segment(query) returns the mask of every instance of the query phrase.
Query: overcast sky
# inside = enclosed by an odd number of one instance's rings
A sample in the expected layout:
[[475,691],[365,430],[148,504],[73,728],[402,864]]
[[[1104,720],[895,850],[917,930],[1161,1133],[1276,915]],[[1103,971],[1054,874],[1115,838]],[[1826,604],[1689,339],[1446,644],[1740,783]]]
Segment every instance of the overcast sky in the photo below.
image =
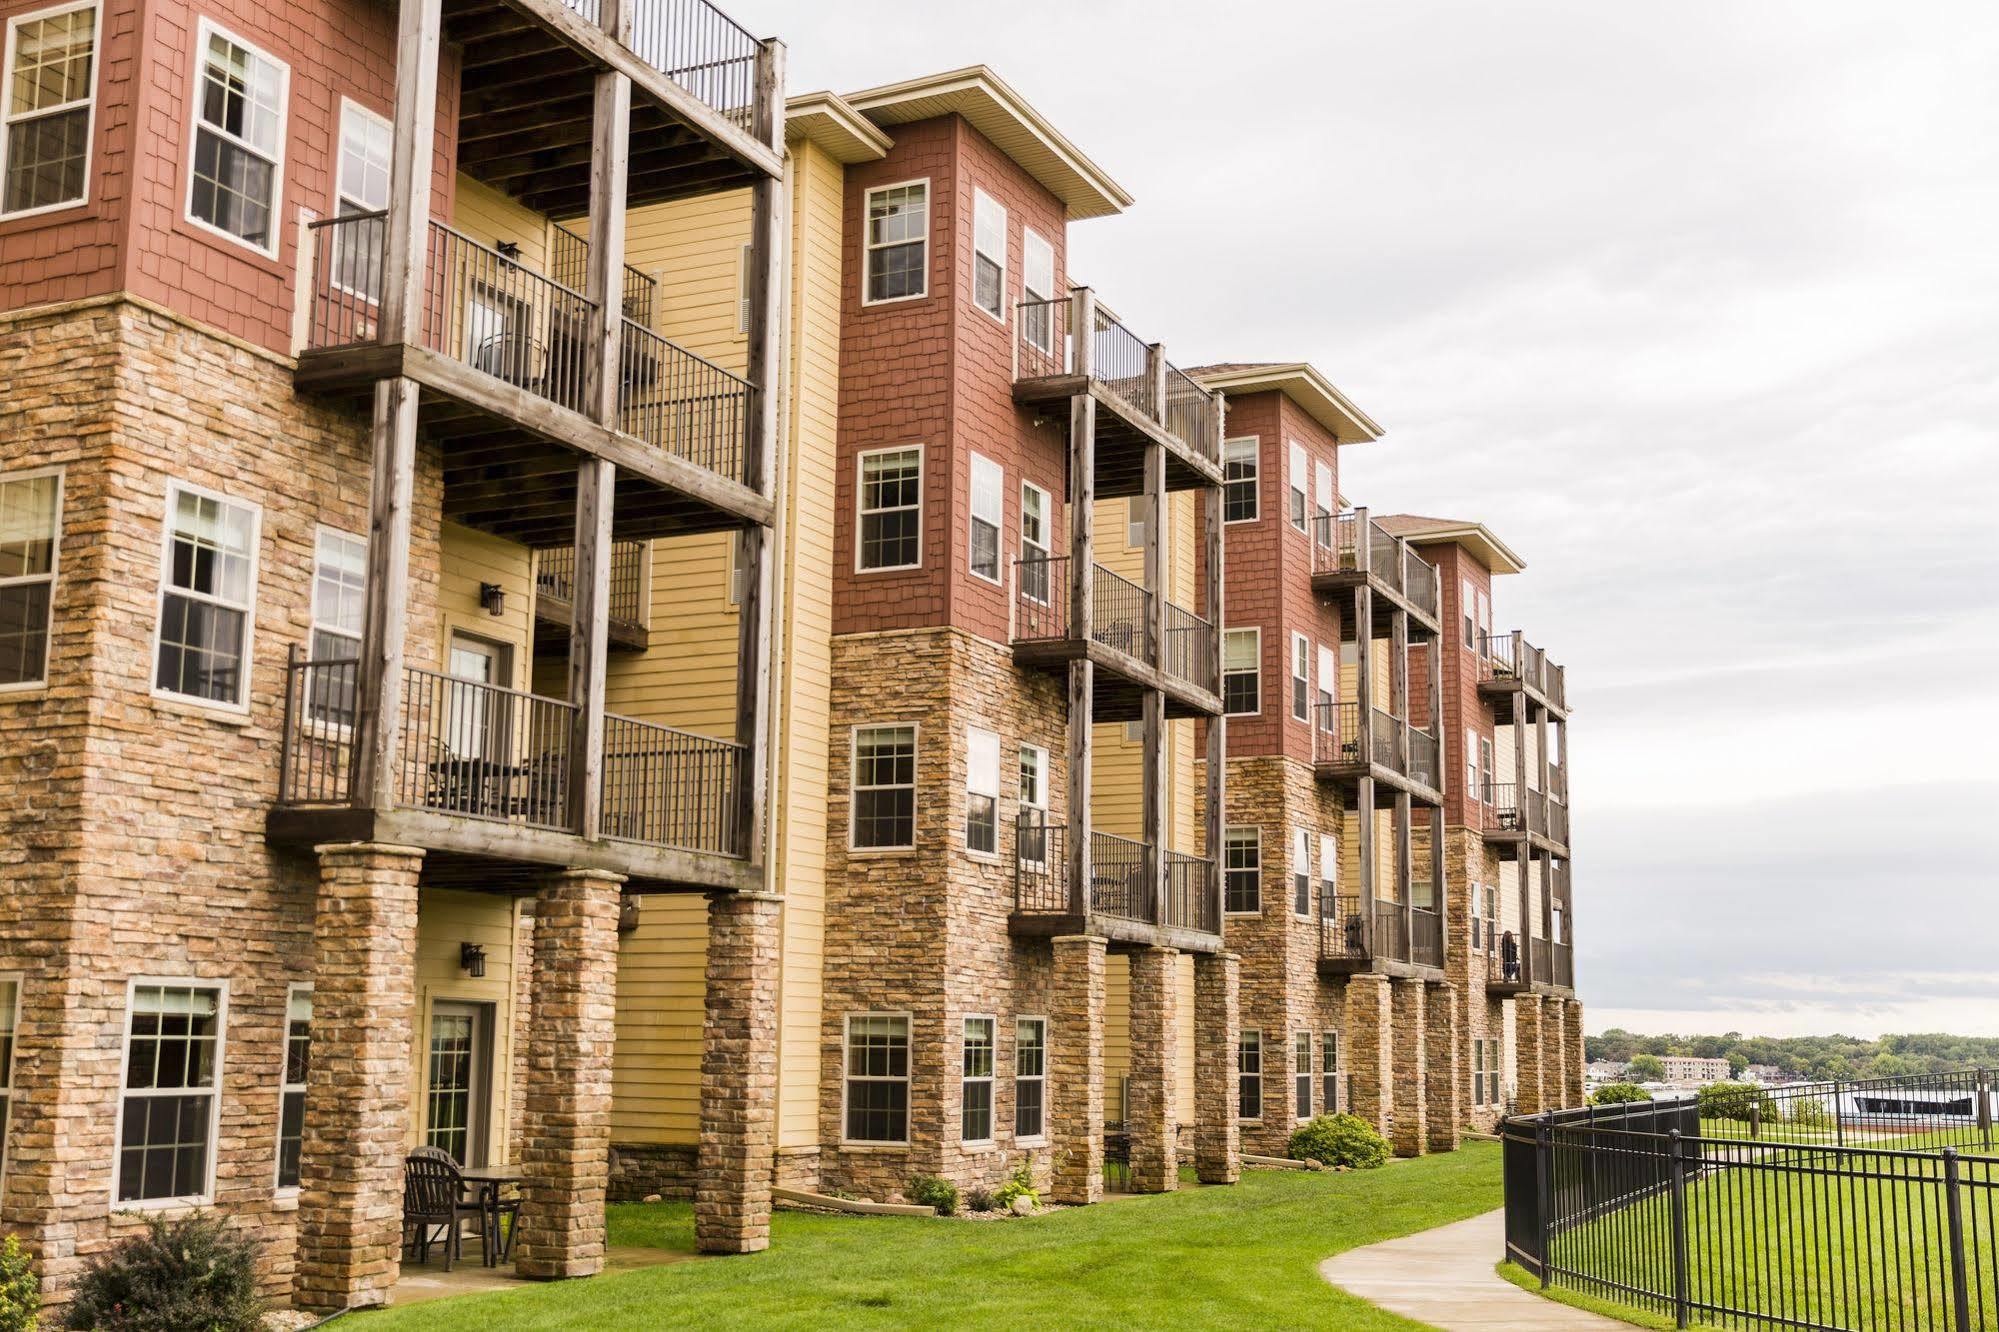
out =
[[1344,490],[1356,504],[1485,520],[1531,567],[1499,588],[1497,613],[1571,668],[1578,971],[1590,1025],[1775,1034],[1940,1030],[1999,1035],[1999,451],[1999,4],[1797,1],[1229,4],[728,0],[739,19],[788,40],[792,90],[846,90],[973,63],[989,63],[1137,197],[1130,213],[1073,228],[1070,269],[1177,360],[1310,359],[1389,430],[1382,442],[1346,451]]

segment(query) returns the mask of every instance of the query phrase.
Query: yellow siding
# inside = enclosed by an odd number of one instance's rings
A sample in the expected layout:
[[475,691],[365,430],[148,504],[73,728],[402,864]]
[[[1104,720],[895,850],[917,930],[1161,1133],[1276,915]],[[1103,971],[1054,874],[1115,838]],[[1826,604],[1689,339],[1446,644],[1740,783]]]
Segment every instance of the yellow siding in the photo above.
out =
[[[1130,1009],[1130,975],[1128,955],[1116,954],[1107,958],[1104,1054],[1105,1119],[1116,1120],[1120,1113],[1120,1092],[1131,1066]],[[1172,1115],[1176,1123],[1192,1126],[1195,1113],[1195,1076],[1194,961],[1192,955],[1181,955],[1176,961],[1176,1074]]]
[[699,1117],[698,1086],[703,1037],[706,901],[697,897],[654,897],[643,902],[639,929],[621,937],[617,983],[617,1035],[614,1049],[612,1135],[617,1142],[686,1143],[697,1141]]
[[[528,689],[532,657],[532,587],[530,554],[527,547],[446,521],[441,530],[441,572],[438,604],[440,661],[454,631],[507,645],[512,651],[514,688]],[[504,614],[495,618],[480,605],[480,589],[483,583],[497,583],[503,590]],[[558,688],[553,696],[561,697],[567,688]]]
[[[506,1129],[518,1108],[511,1105],[515,990],[513,965],[520,908],[514,899],[504,895],[426,888],[420,899],[415,974],[419,1024],[410,1071],[412,1102],[411,1143],[421,1142],[427,1128],[426,1061],[432,1006],[439,1001],[465,1001],[492,1005],[490,1100],[488,1106],[488,1158],[493,1163],[507,1160],[510,1135]],[[485,947],[486,975],[472,979],[461,966],[460,947],[468,941]]]
[[519,245],[518,263],[536,273],[548,274],[548,221],[543,215],[525,207],[507,195],[460,172],[455,181],[453,227],[478,244],[495,249],[502,241]]

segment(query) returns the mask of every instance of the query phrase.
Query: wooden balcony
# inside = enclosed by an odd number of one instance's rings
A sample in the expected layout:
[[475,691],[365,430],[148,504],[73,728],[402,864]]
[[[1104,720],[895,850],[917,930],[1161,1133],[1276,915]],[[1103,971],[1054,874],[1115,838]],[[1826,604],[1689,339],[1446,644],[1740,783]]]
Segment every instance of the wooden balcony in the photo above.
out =
[[[550,547],[534,552],[535,590],[533,602],[536,655],[561,656],[569,652],[574,599],[574,546]],[[642,652],[650,645],[645,609],[647,562],[644,542],[618,542],[613,544],[608,608],[608,650],[616,652]]]
[[[420,387],[419,429],[445,453],[444,517],[534,547],[553,546],[573,539],[577,464],[584,456],[609,460],[619,468],[613,536],[631,540],[771,522],[773,504],[749,484],[748,465],[761,412],[757,386],[624,318],[616,367],[599,366],[586,336],[596,307],[578,290],[433,220],[421,258],[422,296],[405,343],[382,342],[378,324],[387,215],[370,212],[313,223],[307,334],[295,377],[300,390],[364,399],[385,377],[408,376]],[[584,410],[599,374],[616,374],[619,388],[616,426],[600,425]],[[644,297],[627,278],[627,301]]]
[[1087,633],[1073,609],[1075,594],[1071,556],[1025,558],[1015,562],[1013,650],[1017,664],[1065,671],[1070,661],[1086,659],[1098,666],[1091,719],[1099,723],[1131,721],[1140,718],[1143,692],[1155,688],[1165,693],[1169,718],[1220,716],[1219,665],[1214,628],[1206,619],[1170,602],[1163,604],[1155,626],[1153,592],[1099,565],[1092,566],[1091,608]]
[[1022,819],[1015,828],[1016,903],[1008,927],[1016,937],[1043,938],[1085,933],[1100,935],[1121,946],[1161,945],[1201,954],[1221,949],[1219,878],[1212,860],[1170,850],[1163,851],[1163,882],[1152,879],[1153,849],[1141,841],[1101,832],[1090,833],[1090,870],[1088,892],[1075,891],[1070,881],[1067,828],[1031,817]]
[[[1341,601],[1344,640],[1355,641],[1364,630],[1377,639],[1390,636],[1393,613],[1406,612],[1410,640],[1425,641],[1440,633],[1438,573],[1405,539],[1396,537],[1370,518],[1365,508],[1340,513],[1318,515],[1311,522],[1314,591],[1323,596]],[[1372,623],[1364,627],[1354,623],[1348,607],[1351,597],[1337,595],[1364,585],[1372,589]]]
[[1540,710],[1563,720],[1568,716],[1565,669],[1548,658],[1547,654],[1527,641],[1519,630],[1507,633],[1481,636],[1477,653],[1478,689],[1482,696],[1496,700],[1513,696],[1524,696],[1530,706],[1530,717]]
[[1322,703],[1313,705],[1314,767],[1319,780],[1334,783],[1351,794],[1361,777],[1371,778],[1380,786],[1410,794],[1415,804],[1430,807],[1442,805],[1441,770],[1437,740],[1432,734],[1377,708],[1363,725],[1358,703]]
[[1475,793],[1483,798],[1466,802],[1466,818],[1477,828],[1486,844],[1496,847],[1503,858],[1519,858],[1538,851],[1564,859],[1569,857],[1569,814],[1567,804],[1546,792],[1531,788],[1523,790],[1515,783],[1492,783]]
[[1320,953],[1318,967],[1321,977],[1336,978],[1364,973],[1443,980],[1444,952],[1441,917],[1435,910],[1356,896],[1340,895],[1322,899],[1320,917]]
[[266,822],[274,844],[308,848],[324,842],[368,840],[425,849],[425,882],[480,888],[530,887],[552,869],[599,868],[626,875],[633,892],[757,890],[763,875],[751,863],[741,800],[745,755],[741,745],[616,715],[606,715],[599,820],[585,834],[572,812],[571,758],[576,751],[576,710],[570,703],[414,668],[404,670],[401,738],[391,758],[394,801],[385,809],[356,805],[354,737],[357,722],[358,662],[305,660],[294,650],[288,671],[278,799]]
[[[1154,443],[1164,446],[1167,491],[1221,485],[1220,399],[1165,360],[1158,347],[1139,338],[1081,287],[1066,297],[1018,303],[1015,310],[1013,397],[1018,404],[1067,423],[1076,397],[1094,399],[1094,496],[1099,500],[1145,494],[1143,465],[1146,448]],[[1079,339],[1076,329],[1090,330]]]
[[1573,945],[1567,942],[1552,942],[1537,937],[1516,941],[1517,955],[1510,963],[1504,955],[1489,969],[1485,987],[1487,995],[1502,997],[1529,993],[1570,998],[1574,991]]
[[769,109],[763,102],[783,97],[775,81],[776,43],[756,39],[706,0],[626,0],[630,32],[621,38],[604,30],[603,0],[442,0],[442,39],[460,50],[456,168],[552,218],[579,217],[589,210],[595,78],[606,70],[624,74],[632,80],[628,204],[636,206],[727,189],[782,175],[781,157],[755,133]]

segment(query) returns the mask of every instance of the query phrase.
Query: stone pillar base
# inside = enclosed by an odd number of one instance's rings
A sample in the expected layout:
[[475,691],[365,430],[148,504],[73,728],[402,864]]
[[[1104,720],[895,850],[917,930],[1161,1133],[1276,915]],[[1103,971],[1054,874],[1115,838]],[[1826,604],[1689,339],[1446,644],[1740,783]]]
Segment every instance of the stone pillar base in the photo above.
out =
[[1581,1001],[1570,999],[1566,1004],[1569,1036],[1567,1060],[1564,1067],[1564,1102],[1566,1106],[1575,1107],[1585,1105],[1584,1050],[1584,1011]]
[[1391,1089],[1394,1075],[1391,989],[1388,977],[1364,973],[1348,978],[1346,991],[1345,1038],[1348,1054],[1349,1112],[1366,1121],[1385,1137],[1390,1133]]
[[1194,1006],[1196,1075],[1195,1088],[1195,1162],[1198,1179],[1204,1184],[1236,1184],[1242,1171],[1236,1085],[1238,1068],[1240,959],[1235,953],[1224,953],[1196,956]]
[[1551,1107],[1543,1093],[1544,1052],[1543,1001],[1539,995],[1522,994],[1515,997],[1515,1035],[1516,1113],[1523,1115],[1537,1114]]
[[1132,955],[1130,973],[1130,1081],[1128,1131],[1131,1145],[1130,1170],[1133,1190],[1143,1193],[1160,1193],[1178,1188],[1177,1128],[1173,1105],[1177,1083],[1177,1040],[1178,1032],[1177,949],[1150,947]]
[[536,901],[531,1012],[521,1165],[523,1180],[515,1258],[517,1272],[532,1279],[591,1276],[602,1269],[606,1247],[605,1208],[608,1187],[619,897],[622,877],[598,871],[574,870],[556,875],[544,885]]
[[372,844],[319,846],[320,880],[314,926],[313,1049],[308,1074],[302,1145],[293,1302],[303,1310],[333,1311],[387,1304],[398,1277],[402,1237],[403,1163],[410,1137],[410,1072],[413,1057],[418,881],[424,854],[416,849]]
[[768,1248],[772,1191],[776,1167],[777,1030],[783,897],[767,894],[720,894],[710,897],[699,1160],[695,1192],[697,1247],[707,1253],[750,1253]]
[[1452,1152],[1459,1147],[1464,1108],[1464,1073],[1461,1046],[1460,992],[1451,984],[1430,987],[1426,1000],[1426,1139],[1429,1152]]
[[1426,1064],[1427,986],[1422,980],[1403,979],[1393,982],[1393,1073],[1389,1139],[1397,1156],[1412,1157],[1423,1155],[1427,1146]]
[[1106,996],[1106,939],[1094,936],[1066,936],[1053,939],[1053,975],[1050,1011],[1051,1141],[1055,1163],[1052,1192],[1055,1202],[1086,1205],[1101,1200],[1103,1189],[1103,1148],[1104,1090],[1103,1043]]

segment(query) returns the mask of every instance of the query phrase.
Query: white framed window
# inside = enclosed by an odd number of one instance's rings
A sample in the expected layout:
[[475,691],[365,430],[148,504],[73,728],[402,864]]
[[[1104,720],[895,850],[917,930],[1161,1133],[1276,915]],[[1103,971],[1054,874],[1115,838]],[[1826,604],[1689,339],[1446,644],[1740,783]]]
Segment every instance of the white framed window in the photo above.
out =
[[212,1199],[227,986],[225,982],[135,979],[128,986],[123,1074],[118,1107],[113,1202],[118,1207],[208,1204]]
[[754,244],[747,242],[741,245],[739,253],[737,321],[736,331],[740,335],[746,335],[749,331],[751,316],[751,305],[753,296],[752,281],[754,258]]
[[1305,635],[1294,633],[1292,637],[1291,672],[1291,713],[1294,720],[1301,722],[1309,722],[1311,644]]
[[1317,664],[1318,672],[1316,698],[1318,713],[1317,723],[1320,729],[1330,734],[1336,730],[1336,689],[1339,678],[1337,650],[1330,645],[1320,644],[1317,650]]
[[994,1084],[996,1021],[992,1016],[969,1016],[963,1019],[961,1049],[961,1142],[969,1144],[991,1142],[994,1136]]
[[748,569],[748,544],[741,530],[731,534],[730,545],[730,563],[728,587],[728,605],[740,607],[747,589]]
[[1294,914],[1303,917],[1311,914],[1312,847],[1311,835],[1305,828],[1294,828],[1291,851],[1292,907]]
[[1143,742],[1144,734],[1144,724],[1142,719],[1127,720],[1123,725],[1123,742],[1127,745],[1138,745]]
[[1488,924],[1485,943],[1485,950],[1488,956],[1496,956],[1498,951],[1499,918],[1498,913],[1497,885],[1487,884],[1482,888],[1485,906],[1485,918]]
[[1253,826],[1237,826],[1224,829],[1224,865],[1225,913],[1235,915],[1255,915],[1261,912],[1260,878],[1261,870],[1261,828]]
[[1335,835],[1322,833],[1319,837],[1319,878],[1321,909],[1322,916],[1334,913],[1338,891],[1338,843]]
[[1254,437],[1229,439],[1224,442],[1224,469],[1225,473],[1224,512],[1225,523],[1255,522],[1260,516],[1259,476],[1260,460],[1260,441]]
[[1237,1081],[1238,1085],[1238,1119],[1245,1121],[1260,1121],[1262,1117],[1262,1057],[1261,1032],[1257,1029],[1246,1029],[1239,1034]]
[[875,188],[866,193],[864,306],[927,296],[929,212],[928,205],[929,180],[923,179]]
[[1052,245],[1035,231],[1023,228],[1022,302],[1026,307],[1022,314],[1022,337],[1045,354],[1053,351],[1055,318],[1052,307],[1048,303],[1055,299],[1054,258]]
[[1338,1032],[1328,1031],[1321,1034],[1321,1061],[1320,1065],[1322,1114],[1339,1114],[1341,1102],[1339,1094],[1340,1060],[1340,1042]]
[[1294,1111],[1297,1122],[1305,1122],[1313,1117],[1314,1076],[1313,1071],[1314,1037],[1311,1032],[1302,1030],[1295,1033],[1293,1046],[1294,1068]]
[[1307,516],[1309,473],[1309,460],[1305,446],[1292,440],[1288,445],[1289,468],[1288,480],[1289,503],[1289,518],[1292,526],[1300,533],[1307,532]]
[[306,1087],[309,1068],[313,986],[309,984],[293,984],[287,991],[285,1040],[281,1068],[281,1092],[276,1185],[281,1192],[294,1192],[299,1188]]
[[865,725],[854,728],[851,764],[851,788],[850,847],[857,850],[910,849],[914,846],[917,727],[913,724]]
[[1500,1042],[1497,1037],[1484,1039],[1486,1075],[1487,1081],[1485,1103],[1494,1107],[1503,1103],[1503,1096],[1501,1088],[1502,1074],[1500,1062]]
[[1018,836],[1017,857],[1023,864],[1038,868],[1046,864],[1049,756],[1047,749],[1024,744],[1019,751]]
[[154,693],[246,711],[261,512],[259,508],[175,481],[168,489],[156,634]]
[[1473,1058],[1472,1075],[1474,1103],[1481,1106],[1486,1105],[1487,1070],[1485,1057],[1486,1053],[1486,1041],[1482,1038],[1471,1041]]
[[[344,96],[341,100],[340,152],[337,166],[333,212],[338,217],[375,213],[388,207],[393,128],[388,120]],[[385,246],[386,220],[379,222],[358,222],[332,228],[334,243],[329,280],[338,289],[370,301],[379,300],[382,258]]]
[[1051,506],[1049,492],[1033,483],[1023,482],[1021,489],[1021,563],[1019,575],[1019,590],[1022,595],[1042,605],[1050,604],[1052,569],[1050,541]]
[[282,194],[289,67],[204,18],[199,24],[192,102],[194,109],[186,215],[190,222],[273,257],[279,248],[279,204]]
[[1313,532],[1315,541],[1328,545],[1333,544],[1332,516],[1335,508],[1334,496],[1335,492],[1333,468],[1325,461],[1317,461],[1314,470],[1314,495]]
[[1126,548],[1131,549],[1142,549],[1146,542],[1151,505],[1146,495],[1127,496],[1126,527]]
[[914,569],[921,566],[921,514],[924,449],[919,445],[863,452],[858,459],[856,570],[862,572]]
[[1260,627],[1224,630],[1223,645],[1222,689],[1225,713],[1230,716],[1255,715],[1261,712],[1260,687]]
[[993,732],[971,727],[967,732],[967,817],[965,837],[968,851],[986,855],[998,854],[998,801],[1000,782],[1000,737]]
[[1479,651],[1476,617],[1476,591],[1470,578],[1461,579],[1460,598],[1463,644],[1466,651]]
[[1496,646],[1493,642],[1491,605],[1489,595],[1481,590],[1476,593],[1477,617],[1477,629],[1482,650],[1490,653],[1496,650]]
[[55,587],[58,571],[64,477],[60,469],[41,469],[0,475],[0,692],[41,687],[46,681]]
[[0,77],[0,216],[18,217],[86,203],[89,196],[100,12],[96,0],[85,0],[12,17],[7,23],[4,44],[4,77]]
[[1005,323],[1007,232],[1007,214],[1005,208],[982,190],[974,189],[974,259],[973,290],[974,304],[1000,322]]
[[1478,738],[1475,728],[1467,727],[1464,733],[1464,756],[1467,799],[1475,803],[1485,800],[1488,795],[1481,789],[1478,753]]
[[4,1186],[8,1159],[7,1149],[11,1119],[12,1081],[15,1041],[19,1020],[22,978],[17,974],[0,974],[0,1186]]
[[1047,1022],[1046,1017],[1019,1017],[1016,1022],[1015,1055],[1015,1119],[1014,1132],[1017,1143],[1027,1143],[1044,1139],[1046,1131]]
[[1479,743],[1480,767],[1480,787],[1482,799],[1485,803],[1497,803],[1495,787],[1495,772],[1493,743],[1490,738],[1480,736]]
[[848,1014],[844,1029],[843,1138],[850,1143],[907,1143],[909,1136],[910,1043],[910,1016],[906,1013]]
[[[322,525],[317,532],[309,657],[315,663],[359,662],[367,572],[367,551],[365,539]],[[309,719],[330,725],[351,725],[355,716],[355,673],[323,670],[311,674],[312,694],[305,702]]]
[[1005,473],[1001,465],[975,453],[971,457],[969,536],[970,568],[973,575],[994,583],[1001,582],[1001,563],[1000,534],[1002,529],[1005,486]]

